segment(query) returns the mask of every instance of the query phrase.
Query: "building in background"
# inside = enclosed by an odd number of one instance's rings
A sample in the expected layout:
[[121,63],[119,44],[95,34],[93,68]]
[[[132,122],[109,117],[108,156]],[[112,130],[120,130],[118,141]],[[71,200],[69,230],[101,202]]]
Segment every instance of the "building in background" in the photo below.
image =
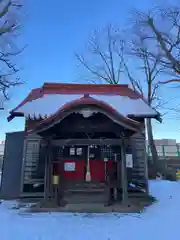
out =
[[[169,157],[172,156],[172,157],[175,156],[180,156],[180,143],[177,143],[175,139],[156,139],[154,140],[158,154],[160,157],[169,156]],[[148,144],[147,145],[147,151],[149,156],[151,156],[150,148]]]
[[170,146],[176,145],[176,140],[174,139],[156,139],[154,140],[155,144],[155,145],[159,146],[163,145]]
[[0,144],[0,172],[2,168],[3,159],[4,153],[5,142],[3,140]]

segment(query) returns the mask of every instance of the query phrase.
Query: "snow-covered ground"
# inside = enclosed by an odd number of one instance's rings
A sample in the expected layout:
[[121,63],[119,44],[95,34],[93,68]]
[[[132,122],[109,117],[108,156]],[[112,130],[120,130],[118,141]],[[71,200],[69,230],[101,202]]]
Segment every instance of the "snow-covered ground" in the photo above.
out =
[[150,188],[152,193],[159,201],[146,209],[146,211],[140,214],[79,214],[49,213],[31,214],[19,213],[19,210],[12,209],[13,202],[3,202],[0,206],[0,239],[5,240],[72,240],[100,240],[98,239],[107,240],[154,240],[161,239],[163,240],[178,239],[179,234],[180,210],[180,182],[158,181],[150,181]]

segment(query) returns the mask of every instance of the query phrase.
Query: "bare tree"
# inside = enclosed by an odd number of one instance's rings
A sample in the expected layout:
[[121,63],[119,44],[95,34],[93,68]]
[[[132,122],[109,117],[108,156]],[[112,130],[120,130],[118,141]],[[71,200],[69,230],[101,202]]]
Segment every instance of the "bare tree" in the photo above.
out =
[[[115,84],[119,84],[123,67],[123,60],[119,53],[116,49],[120,50],[122,45],[121,41],[116,41],[119,40],[119,31],[110,25],[101,31],[94,31],[93,36],[89,39],[88,44],[88,53],[86,57],[82,55],[76,54],[77,59],[88,72],[90,74],[91,82],[96,83],[99,81],[104,83]],[[123,160],[120,163],[122,163],[121,168],[122,174],[122,185],[123,203],[128,206],[129,203],[127,190],[126,167]],[[124,160],[125,153],[121,153]]]
[[155,62],[158,56],[159,60],[159,64],[167,69],[173,75],[166,81],[160,81],[160,83],[180,82],[180,8],[177,4],[177,6],[169,6],[165,8],[159,8],[153,9],[147,13],[137,13],[136,21],[136,25],[144,39],[148,39],[151,44],[148,49],[151,59],[152,58]]
[[97,31],[99,30],[94,31],[92,37],[89,38],[87,45],[87,55],[84,55],[76,54],[76,56],[78,60],[82,65],[89,73],[90,74],[88,77],[93,83],[102,82],[108,83],[111,84],[118,84],[120,80],[122,69],[122,61],[117,52],[115,49],[115,43],[117,46],[116,35],[118,34],[118,30],[117,30],[110,25],[101,31]]
[[[152,58],[151,51],[150,53],[148,49],[150,44],[149,39],[145,39],[143,34],[136,28],[132,30],[128,36],[129,42],[128,40],[124,41],[124,46],[119,53],[123,60],[124,69],[135,91],[138,91],[148,104],[150,106],[157,110],[161,110],[167,102],[163,98],[161,92],[161,86],[159,82],[160,77],[165,74],[166,70],[165,66],[161,65],[161,51],[157,52],[156,58]],[[146,119],[147,135],[149,144],[152,156],[153,164],[154,176],[161,170],[158,167],[158,156],[156,148],[153,137],[152,125],[150,117]],[[131,64],[128,64],[128,59],[131,59]],[[130,70],[134,68],[136,70]]]
[[[149,50],[149,46],[151,42],[148,38],[144,38],[144,35],[136,26],[129,31],[123,32],[123,34],[118,30],[114,30],[112,26],[105,28],[105,36],[100,33],[92,36],[94,37],[87,43],[90,48],[89,53],[92,61],[88,62],[83,56],[77,55],[78,59],[88,72],[96,77],[96,81],[99,79],[106,83],[117,84],[120,82],[121,75],[125,73],[128,77],[135,91],[139,92],[151,107],[153,107],[158,110],[166,103],[160,96],[160,90],[159,77],[167,70],[165,66],[161,64],[162,54],[160,49],[156,54],[156,58],[152,56],[151,52]],[[152,154],[155,176],[158,171],[158,154],[154,143],[151,120],[147,118],[147,125],[148,139]],[[107,43],[104,45],[100,44],[99,38],[103,38],[103,43]],[[123,40],[122,35],[127,38]],[[129,59],[131,59],[131,64],[129,63]]]
[[7,100],[9,98],[8,96],[9,88],[22,84],[17,76],[17,74],[19,70],[14,62],[15,58],[22,50],[23,49],[19,50],[15,44],[14,44],[16,36],[17,37],[20,26],[19,19],[19,11],[22,6],[18,0],[17,1],[13,0],[0,0],[0,92],[1,100],[2,102],[2,98]]

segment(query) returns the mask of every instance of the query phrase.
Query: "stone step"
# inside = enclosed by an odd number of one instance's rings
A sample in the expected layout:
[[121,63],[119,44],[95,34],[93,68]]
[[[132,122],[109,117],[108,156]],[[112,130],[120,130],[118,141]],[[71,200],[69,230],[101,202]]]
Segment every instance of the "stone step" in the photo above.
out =
[[106,201],[106,196],[104,192],[99,193],[95,192],[94,193],[90,192],[78,192],[74,193],[76,192],[71,193],[69,192],[65,194],[65,199],[68,203],[72,204],[73,203],[103,203]]
[[101,193],[105,191],[105,189],[103,188],[78,188],[80,189],[72,188],[68,188],[70,189],[66,189],[65,192],[70,193]]
[[[74,193],[74,192],[72,193],[66,193],[65,196],[65,200],[69,203],[105,203],[107,201],[108,197],[105,192],[97,193],[87,192],[83,192],[83,193],[78,192]],[[130,193],[128,194],[130,199],[133,198],[139,199],[140,198],[147,198],[147,195],[143,193],[133,193],[135,194]]]
[[105,183],[93,182],[76,182],[74,183],[70,183],[66,186],[65,195],[65,200],[70,204],[74,204],[98,203],[105,203],[106,199],[105,188]]
[[77,182],[73,183],[70,183],[66,184],[65,188],[68,189],[104,189],[105,187],[105,183],[95,183],[89,182],[91,183],[83,182],[75,183]]

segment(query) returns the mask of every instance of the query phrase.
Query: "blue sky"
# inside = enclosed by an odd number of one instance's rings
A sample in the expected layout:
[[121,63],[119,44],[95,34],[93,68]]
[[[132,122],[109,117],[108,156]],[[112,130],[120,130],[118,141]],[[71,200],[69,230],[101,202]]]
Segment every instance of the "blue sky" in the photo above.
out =
[[[102,28],[111,23],[123,27],[126,25],[129,14],[134,8],[143,9],[147,9],[158,1],[152,0],[153,1],[140,0],[136,1],[130,0],[123,1],[117,0],[93,0],[89,1],[77,0],[53,0],[49,1],[39,0],[24,0],[23,21],[23,27],[19,42],[20,45],[28,45],[26,49],[18,59],[18,64],[22,70],[20,73],[21,79],[26,83],[21,87],[11,90],[11,101],[6,104],[6,110],[0,113],[1,128],[0,129],[0,140],[5,138],[4,133],[23,129],[23,119],[16,119],[9,123],[7,122],[6,118],[9,110],[16,106],[28,93],[33,88],[39,87],[45,82],[73,82],[77,80],[78,75],[77,62],[74,56],[74,53],[83,49],[88,37],[94,28]],[[180,140],[179,133],[178,121],[170,117],[166,117],[163,124],[154,123],[154,128],[155,136],[159,138],[175,138]]]

